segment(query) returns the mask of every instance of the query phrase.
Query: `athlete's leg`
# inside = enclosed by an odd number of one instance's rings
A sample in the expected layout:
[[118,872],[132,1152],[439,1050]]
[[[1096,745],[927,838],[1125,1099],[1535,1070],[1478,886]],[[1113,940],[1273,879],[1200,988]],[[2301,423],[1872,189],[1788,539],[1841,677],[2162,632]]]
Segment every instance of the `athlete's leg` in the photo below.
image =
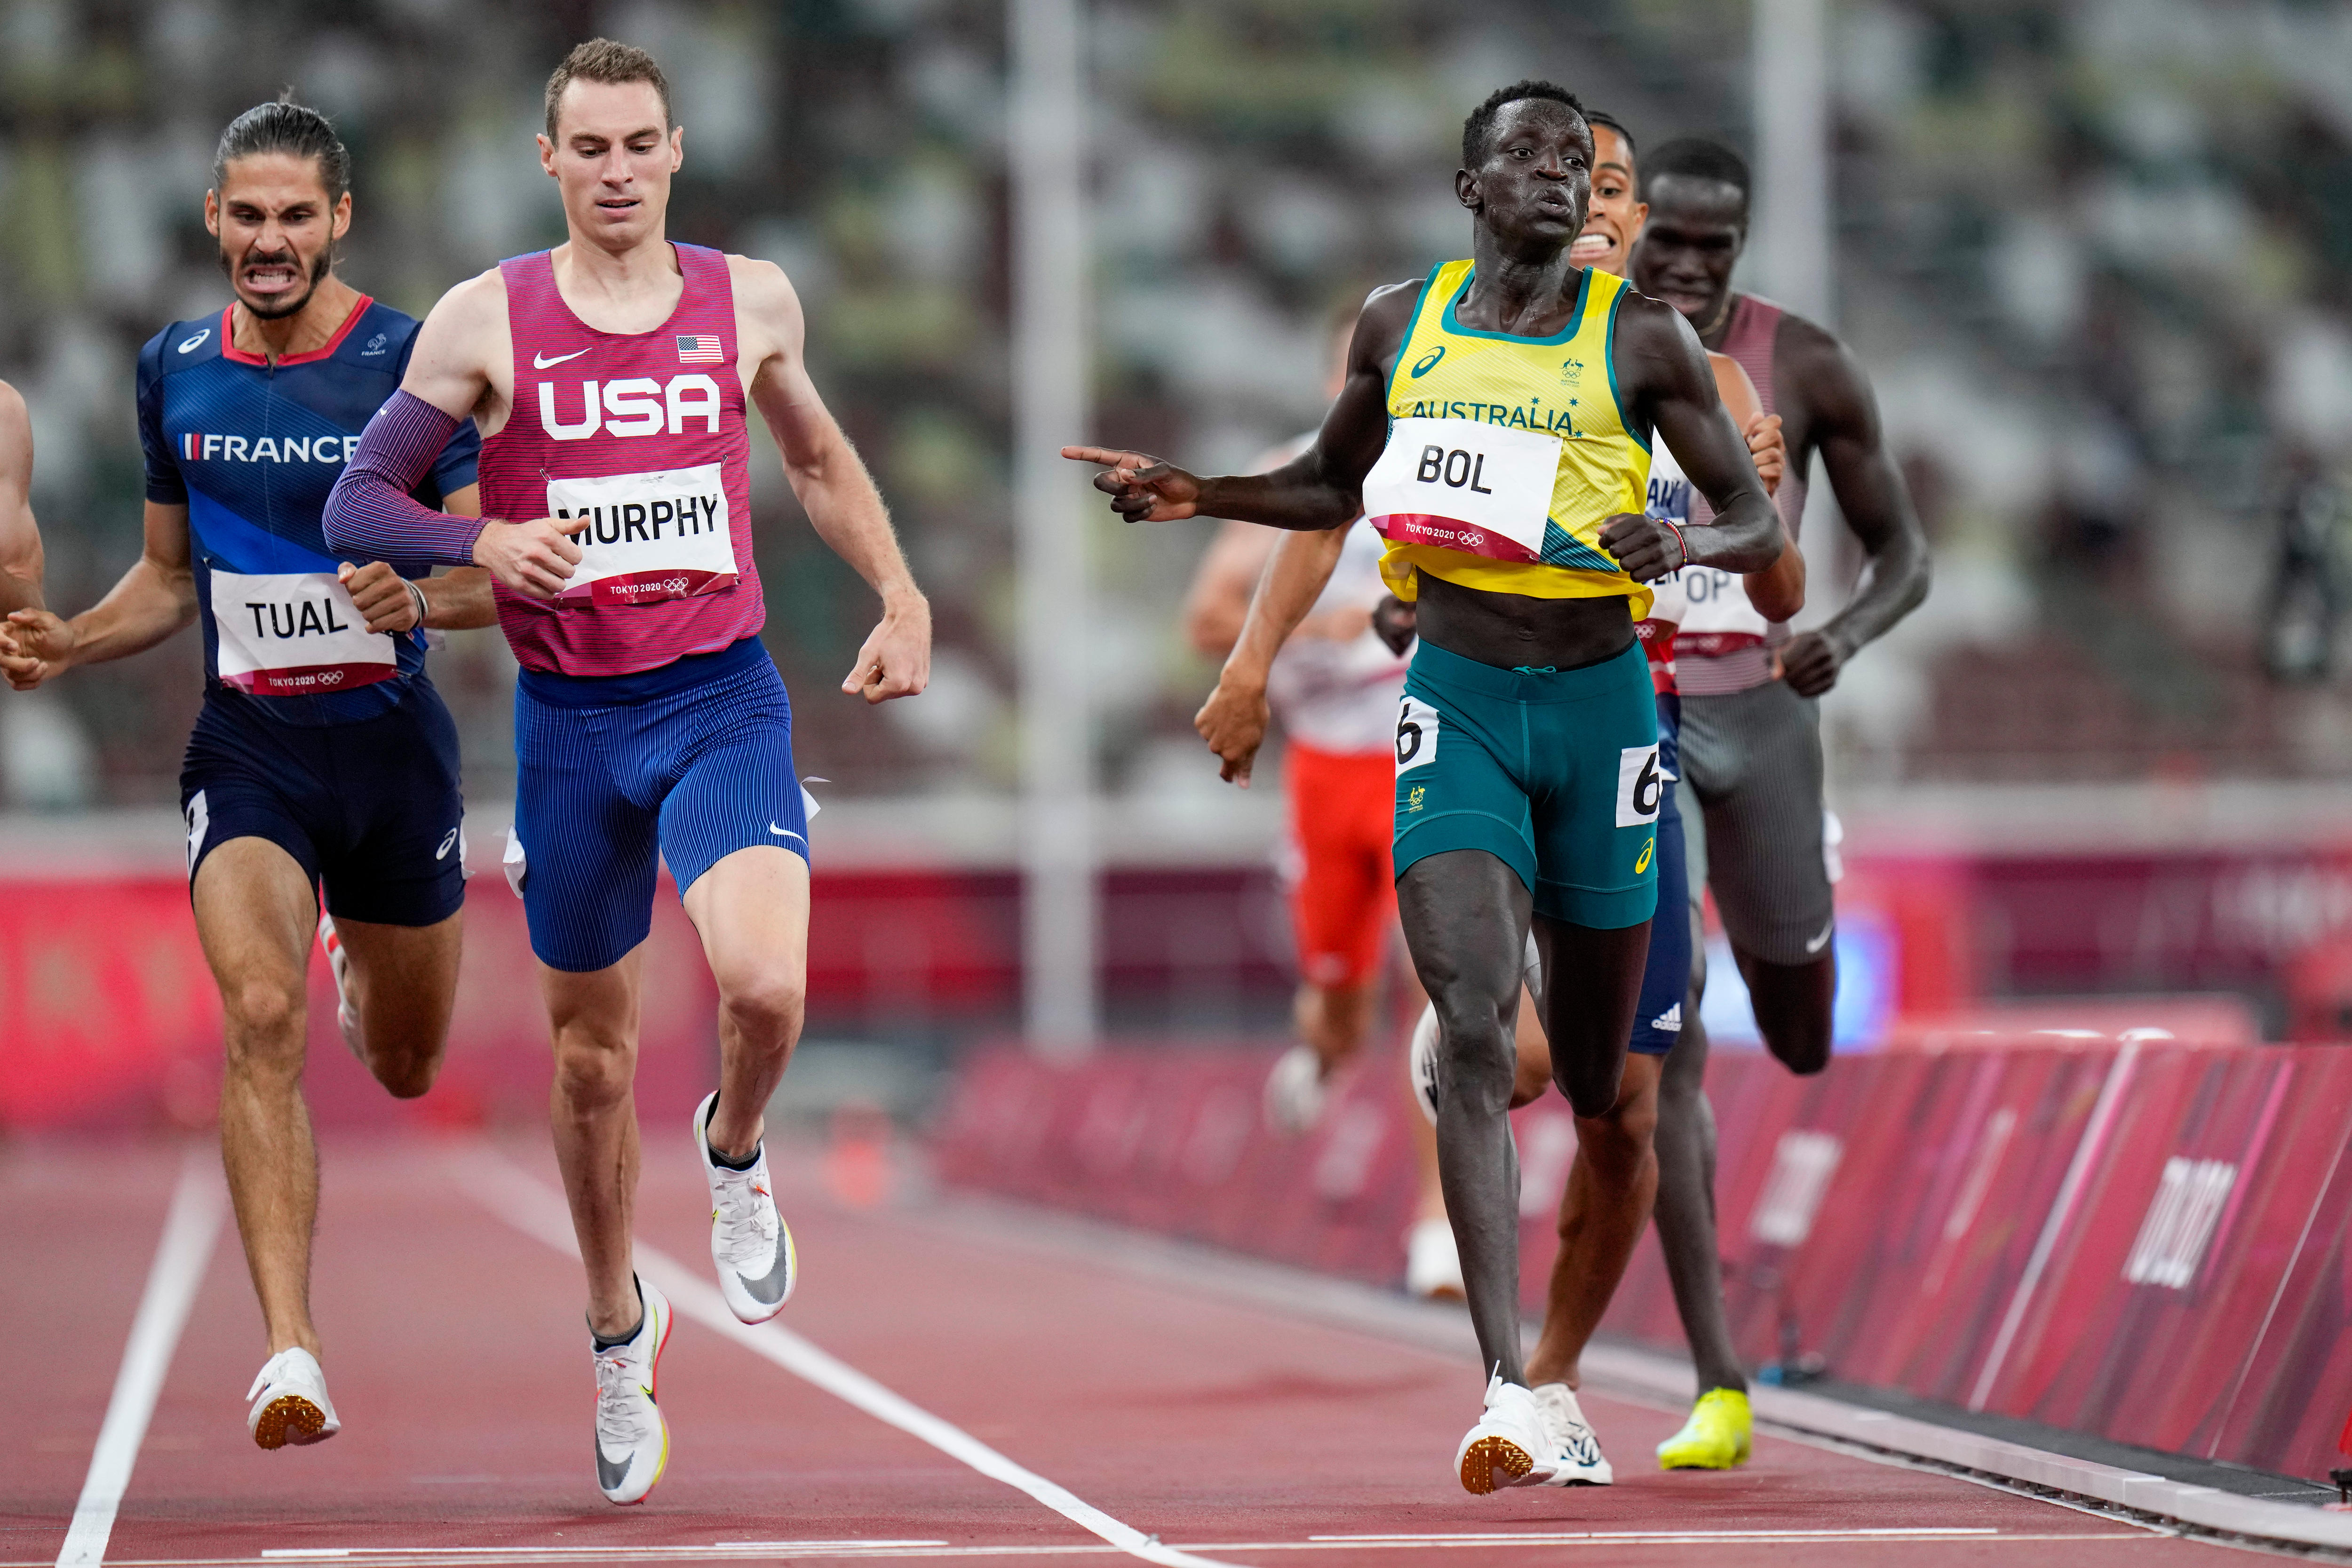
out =
[[1440,1018],[1440,1052],[1435,1135],[1444,1199],[1459,1246],[1467,1300],[1484,1364],[1508,1383],[1524,1384],[1517,1305],[1517,1161],[1507,1118],[1515,1058],[1513,1033],[1521,985],[1521,954],[1530,912],[1530,894],[1518,875],[1503,860],[1483,850],[1455,848],[1425,857],[1411,864],[1398,879],[1400,911],[1417,974]]
[[416,927],[338,918],[335,928],[349,958],[345,994],[361,1025],[360,1037],[369,1069],[394,1097],[419,1098],[430,1089],[443,1059],[453,1010],[462,942],[462,910],[431,925]]
[[1378,997],[1376,978],[1328,984],[1301,983],[1294,1002],[1294,1025],[1301,1039],[1312,1049],[1328,1074],[1354,1057],[1370,1034]]
[[1818,959],[1790,965],[1769,962],[1734,946],[1734,955],[1748,988],[1759,1031],[1772,1054],[1794,1073],[1807,1076],[1824,1069],[1832,1053],[1833,1008],[1836,987],[1836,969],[1834,951],[1825,951]]
[[686,890],[684,905],[701,939],[719,995],[720,1086],[708,1136],[713,1152],[731,1159],[748,1159],[762,1140],[765,1108],[778,1086],[801,1032],[804,1013],[810,888],[808,862],[792,850],[762,845],[735,850],[717,861]]
[[265,838],[247,836],[211,847],[195,873],[193,899],[198,934],[221,994],[226,1018],[226,1066],[220,1106],[223,1159],[237,1223],[273,1354],[298,1346],[316,1354],[320,1347],[307,1297],[318,1192],[317,1153],[300,1084],[305,1060],[307,1015],[305,976],[318,915],[313,889],[302,868],[286,849]]
[[1580,1354],[1605,1312],[1648,1219],[1658,1189],[1658,1164],[1652,1140],[1656,1119],[1661,1058],[1633,1054],[1625,1060],[1622,1091],[1612,1109],[1599,1117],[1578,1117],[1579,1152],[1571,1166],[1559,1216],[1559,1248],[1551,1272],[1541,1338],[1527,1366],[1531,1384],[1560,1382],[1578,1386]]
[[[1679,1317],[1694,1360],[1698,1392],[1723,1387],[1747,1392],[1747,1376],[1731,1338],[1723,1296],[1715,1193],[1717,1127],[1703,1082],[1710,1046],[1700,1016],[1705,962],[1703,946],[1694,951],[1693,979],[1682,1033],[1664,1063],[1655,1137],[1659,1171],[1654,1218]],[[1696,928],[1697,910],[1690,912]]]
[[641,948],[604,969],[572,973],[541,963],[541,986],[551,1022],[555,1068],[550,1118],[559,1164],[587,1279],[589,1326],[606,1340],[626,1336],[640,1321],[641,1300],[635,1282],[631,1243],[635,1195],[639,1166],[639,1135],[633,1088],[638,1045]]

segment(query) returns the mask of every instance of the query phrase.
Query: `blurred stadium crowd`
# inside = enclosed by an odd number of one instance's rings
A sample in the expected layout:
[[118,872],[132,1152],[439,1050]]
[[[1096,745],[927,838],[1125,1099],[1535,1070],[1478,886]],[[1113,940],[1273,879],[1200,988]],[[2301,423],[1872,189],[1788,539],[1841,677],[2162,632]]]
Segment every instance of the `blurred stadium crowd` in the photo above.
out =
[[[1827,709],[1839,775],[1876,781],[2332,775],[2352,762],[2352,709],[2332,681],[2348,595],[2336,470],[2352,453],[2352,10],[2299,0],[1848,1],[1832,8],[1838,322],[1873,374],[1938,557],[1930,603],[1853,667]],[[70,611],[99,596],[138,551],[140,469],[131,390],[136,346],[168,321],[215,310],[226,297],[200,217],[213,142],[231,115],[288,85],[334,117],[354,153],[356,212],[344,275],[411,312],[493,259],[561,238],[561,214],[531,149],[544,74],[567,41],[600,30],[653,48],[670,70],[688,146],[671,232],[781,262],[810,306],[812,363],[891,503],[939,616],[933,695],[872,721],[828,698],[864,630],[862,592],[803,525],[775,469],[754,465],[770,645],[797,694],[804,754],[852,794],[1010,790],[1014,775],[1003,8],[969,0],[789,0],[782,4],[466,0],[12,0],[0,14],[0,370],[32,403],[51,602]],[[1461,114],[1493,85],[1533,72],[1561,79],[1654,141],[1699,132],[1748,146],[1749,5],[1728,1],[1102,0],[1091,6],[1099,437],[1224,468],[1315,420],[1330,316],[1347,298],[1460,252],[1467,231],[1449,193]],[[1213,675],[1176,634],[1174,606],[1207,529],[1121,530],[1099,522],[1092,649],[1107,787],[1140,795],[1217,789],[1187,721]],[[0,776],[9,805],[52,808],[168,802],[199,686],[194,637],[0,705]],[[458,635],[435,671],[463,728],[473,794],[509,794],[509,655],[495,631]],[[1851,576],[1852,546],[1830,527],[1807,531],[1818,584]]]

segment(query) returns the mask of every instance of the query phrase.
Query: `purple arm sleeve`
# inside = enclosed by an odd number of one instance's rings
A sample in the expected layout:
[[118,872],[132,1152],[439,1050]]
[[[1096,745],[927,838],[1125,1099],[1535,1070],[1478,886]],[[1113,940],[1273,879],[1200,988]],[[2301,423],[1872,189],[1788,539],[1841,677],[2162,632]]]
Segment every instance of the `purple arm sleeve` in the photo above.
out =
[[323,512],[324,533],[331,549],[362,559],[425,559],[454,565],[472,564],[474,542],[483,525],[480,520],[451,515],[423,505],[408,493],[428,472],[461,421],[402,389],[383,406],[365,427],[354,455],[332,489]]

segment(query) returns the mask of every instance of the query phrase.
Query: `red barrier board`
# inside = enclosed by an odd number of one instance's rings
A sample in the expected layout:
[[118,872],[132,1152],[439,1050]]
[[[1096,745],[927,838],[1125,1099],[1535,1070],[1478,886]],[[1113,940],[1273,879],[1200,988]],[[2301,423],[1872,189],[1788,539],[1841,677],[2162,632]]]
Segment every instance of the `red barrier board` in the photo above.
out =
[[[2333,1048],[2025,1038],[2004,1047],[1929,1047],[1840,1060],[1817,1079],[1797,1079],[1760,1055],[1721,1055],[1711,1067],[1727,1301],[1741,1354],[1755,1363],[1796,1351],[1822,1355],[1836,1376],[2150,1446],[2317,1476],[2331,1466],[2352,1410],[2352,1054]],[[1404,1105],[1385,1074],[1359,1074],[1315,1131],[1294,1141],[1267,1133],[1257,1111],[1265,1051],[1115,1051],[1052,1068],[1006,1047],[969,1063],[938,1140],[945,1176],[1360,1279],[1394,1282],[1415,1192]],[[1553,1211],[1575,1147],[1573,1121],[1552,1098],[1514,1114],[1522,1174],[1522,1295],[1538,1310],[1556,1245]],[[1677,1347],[1679,1329],[1655,1244],[1644,1241],[1603,1327],[1621,1335]]]

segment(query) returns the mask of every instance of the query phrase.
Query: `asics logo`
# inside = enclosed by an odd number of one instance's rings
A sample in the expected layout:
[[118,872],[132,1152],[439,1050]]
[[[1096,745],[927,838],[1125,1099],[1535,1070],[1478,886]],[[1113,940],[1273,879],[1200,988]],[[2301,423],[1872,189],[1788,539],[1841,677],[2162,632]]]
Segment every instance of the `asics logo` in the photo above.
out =
[[177,353],[184,355],[191,353],[206,342],[211,335],[212,328],[206,327],[175,345]]
[[1416,379],[1425,374],[1442,360],[1446,351],[1445,346],[1441,344],[1423,356],[1412,366],[1410,374]]
[[589,350],[583,349],[563,355],[548,357],[535,351],[533,360],[533,368],[542,370],[551,367],[585,353]]
[[436,852],[435,858],[438,860],[446,858],[457,841],[459,829],[453,826],[441,841]]

